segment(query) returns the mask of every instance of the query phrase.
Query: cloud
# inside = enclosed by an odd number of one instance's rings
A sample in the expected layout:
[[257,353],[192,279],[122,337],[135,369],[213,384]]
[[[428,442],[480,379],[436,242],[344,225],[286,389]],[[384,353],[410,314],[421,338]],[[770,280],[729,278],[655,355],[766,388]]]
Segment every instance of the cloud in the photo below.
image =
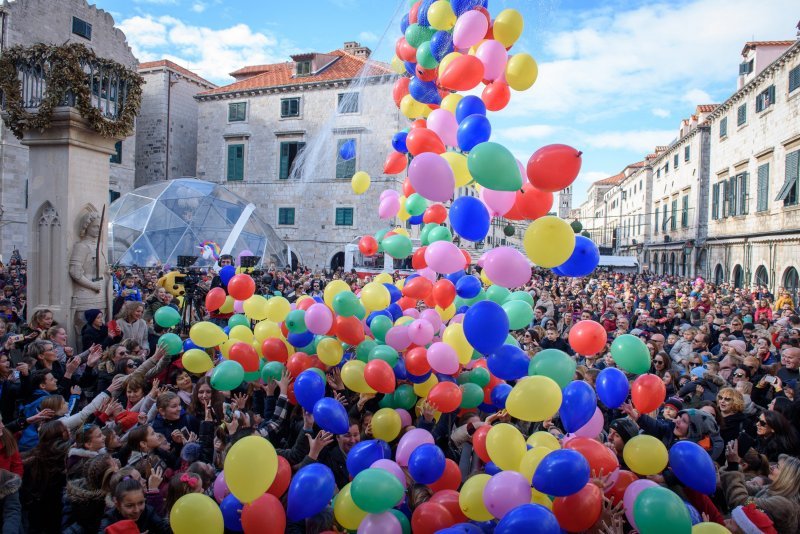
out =
[[676,137],[676,130],[631,130],[627,131],[612,131],[595,134],[586,134],[583,140],[584,143],[592,147],[602,149],[610,149],[627,150],[640,153],[650,152],[657,145],[666,145]]
[[497,137],[513,141],[520,142],[536,139],[546,138],[558,131],[557,127],[545,124],[533,124],[529,125],[510,127],[501,129],[496,132]]
[[713,103],[713,99],[706,91],[699,89],[695,88],[688,91],[683,95],[683,100],[689,103],[692,108],[699,104],[708,104]]
[[661,118],[665,118],[669,116],[670,114],[669,110],[668,110],[661,108],[653,108],[651,111],[654,116]]
[[358,38],[361,43],[377,43],[379,39],[379,36],[373,32],[369,31],[363,31],[359,33]]
[[205,3],[201,2],[194,2],[191,8],[194,13],[200,13],[204,12],[207,6]]

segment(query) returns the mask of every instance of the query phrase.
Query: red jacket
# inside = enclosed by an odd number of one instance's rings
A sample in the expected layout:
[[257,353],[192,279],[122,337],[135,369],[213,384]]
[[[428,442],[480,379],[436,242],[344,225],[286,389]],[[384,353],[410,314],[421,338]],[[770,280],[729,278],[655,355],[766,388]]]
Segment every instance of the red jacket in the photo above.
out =
[[4,451],[0,451],[0,469],[4,469],[16,474],[21,477],[23,476],[23,466],[21,457],[18,451],[9,456]]

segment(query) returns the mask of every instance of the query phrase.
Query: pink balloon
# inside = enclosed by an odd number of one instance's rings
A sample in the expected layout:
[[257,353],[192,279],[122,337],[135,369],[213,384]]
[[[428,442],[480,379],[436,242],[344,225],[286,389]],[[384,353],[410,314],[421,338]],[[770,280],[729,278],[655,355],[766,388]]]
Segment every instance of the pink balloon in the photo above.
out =
[[401,421],[401,427],[403,428],[412,425],[412,418],[409,412],[402,408],[398,408],[394,410],[396,411],[400,417]]
[[491,215],[495,217],[504,215],[513,207],[516,200],[516,191],[495,191],[484,187],[480,189],[479,197],[487,207]]
[[489,23],[485,15],[479,11],[475,10],[470,10],[458,17],[453,32],[453,42],[455,47],[460,48],[468,48],[478,43],[486,35]]
[[424,320],[428,322],[433,326],[433,330],[435,334],[439,332],[442,325],[442,321],[440,316],[435,310],[431,309],[425,309],[420,314],[420,319]]
[[223,501],[226,496],[230,494],[230,491],[224,479],[224,472],[220,472],[216,478],[213,487],[213,492],[215,500],[219,503]]
[[475,55],[480,59],[484,66],[484,79],[492,81],[504,74],[508,58],[508,54],[504,46],[496,40],[485,40],[478,48]]
[[234,312],[240,314],[244,313],[243,303],[245,302],[239,300],[235,300],[234,303]]
[[583,426],[575,431],[576,436],[593,439],[597,437],[603,429],[604,420],[603,415],[599,407],[598,407],[589,421]]
[[390,512],[385,512],[380,514],[367,514],[358,525],[357,534],[402,534],[403,530],[399,520]]
[[487,252],[484,259],[484,270],[487,276],[493,283],[506,288],[513,288],[523,286],[531,279],[531,268],[527,258],[514,248],[508,247],[498,247]]
[[431,112],[427,119],[427,127],[438,135],[442,141],[447,146],[457,146],[457,135],[458,123],[453,113],[445,109],[440,108]]
[[452,318],[451,319],[448,324],[459,324],[463,323],[464,317],[464,313],[459,313],[461,314],[457,314]]
[[436,272],[442,274],[451,274],[464,269],[466,261],[459,248],[451,242],[447,241],[437,241],[427,246],[425,251],[424,258],[427,265]]
[[433,370],[437,372],[449,375],[455,374],[459,368],[458,356],[455,350],[450,346],[444,343],[433,343],[427,350],[427,360]]
[[411,341],[412,342],[417,345],[424,346],[429,344],[433,338],[434,334],[433,326],[428,321],[417,319],[412,322],[408,327],[408,335]]
[[386,344],[398,351],[404,351],[412,342],[409,336],[408,326],[404,325],[390,327],[385,336]]
[[403,310],[403,315],[417,319],[420,317],[420,311],[415,308],[408,308],[410,309]]
[[400,208],[400,204],[399,197],[388,195],[385,199],[381,200],[378,209],[378,214],[381,219],[388,219],[394,217],[398,212]]
[[437,279],[437,276],[435,271],[427,267],[418,270],[417,272],[419,275],[424,277],[435,283]]
[[512,509],[521,505],[530,503],[532,494],[530,482],[521,474],[515,471],[502,471],[492,476],[485,486],[483,493],[483,500],[487,509],[494,517],[501,519]]
[[379,198],[380,201],[384,200],[384,199],[389,197],[392,196],[399,198],[401,196],[399,192],[395,190],[391,189],[387,189],[382,192]]
[[631,525],[638,530],[638,528],[634,520],[634,503],[641,492],[648,488],[657,486],[657,484],[651,480],[647,479],[641,479],[633,482],[627,487],[624,493],[623,500],[626,517]]
[[407,487],[407,479],[403,470],[396,462],[388,459],[380,459],[371,464],[370,468],[382,469],[391,473],[400,481],[404,488]]
[[305,313],[304,318],[307,329],[314,334],[318,335],[322,335],[330,331],[333,324],[333,314],[325,304],[317,303],[309,307]]
[[408,170],[408,179],[418,194],[427,199],[436,202],[446,202],[452,198],[455,185],[455,179],[452,169],[446,160],[439,155],[431,152],[425,152],[415,157],[409,165]]
[[424,429],[416,428],[406,433],[401,437],[396,450],[395,461],[402,467],[407,467],[409,458],[412,452],[419,446],[423,444],[434,444],[434,439],[430,432]]

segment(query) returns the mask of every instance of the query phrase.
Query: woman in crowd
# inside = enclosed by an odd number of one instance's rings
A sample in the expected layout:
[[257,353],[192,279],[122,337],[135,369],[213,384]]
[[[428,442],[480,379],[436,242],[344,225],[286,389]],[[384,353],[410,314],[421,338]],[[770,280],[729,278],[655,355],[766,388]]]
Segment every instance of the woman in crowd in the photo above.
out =
[[134,301],[126,301],[122,308],[118,317],[116,323],[121,332],[123,339],[128,339],[136,341],[145,352],[149,352],[148,331],[148,325],[142,317],[144,312],[144,306],[142,302]]

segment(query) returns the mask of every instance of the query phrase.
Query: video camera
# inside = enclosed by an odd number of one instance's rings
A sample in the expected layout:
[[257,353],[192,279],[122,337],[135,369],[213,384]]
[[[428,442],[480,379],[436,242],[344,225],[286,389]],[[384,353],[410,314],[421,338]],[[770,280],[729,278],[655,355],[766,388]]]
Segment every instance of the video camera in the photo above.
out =
[[200,270],[192,267],[198,259],[198,256],[180,255],[177,258],[177,268],[180,274],[175,276],[175,283],[184,285],[184,294],[188,296],[194,296],[203,291],[199,286],[202,279],[202,274]]

